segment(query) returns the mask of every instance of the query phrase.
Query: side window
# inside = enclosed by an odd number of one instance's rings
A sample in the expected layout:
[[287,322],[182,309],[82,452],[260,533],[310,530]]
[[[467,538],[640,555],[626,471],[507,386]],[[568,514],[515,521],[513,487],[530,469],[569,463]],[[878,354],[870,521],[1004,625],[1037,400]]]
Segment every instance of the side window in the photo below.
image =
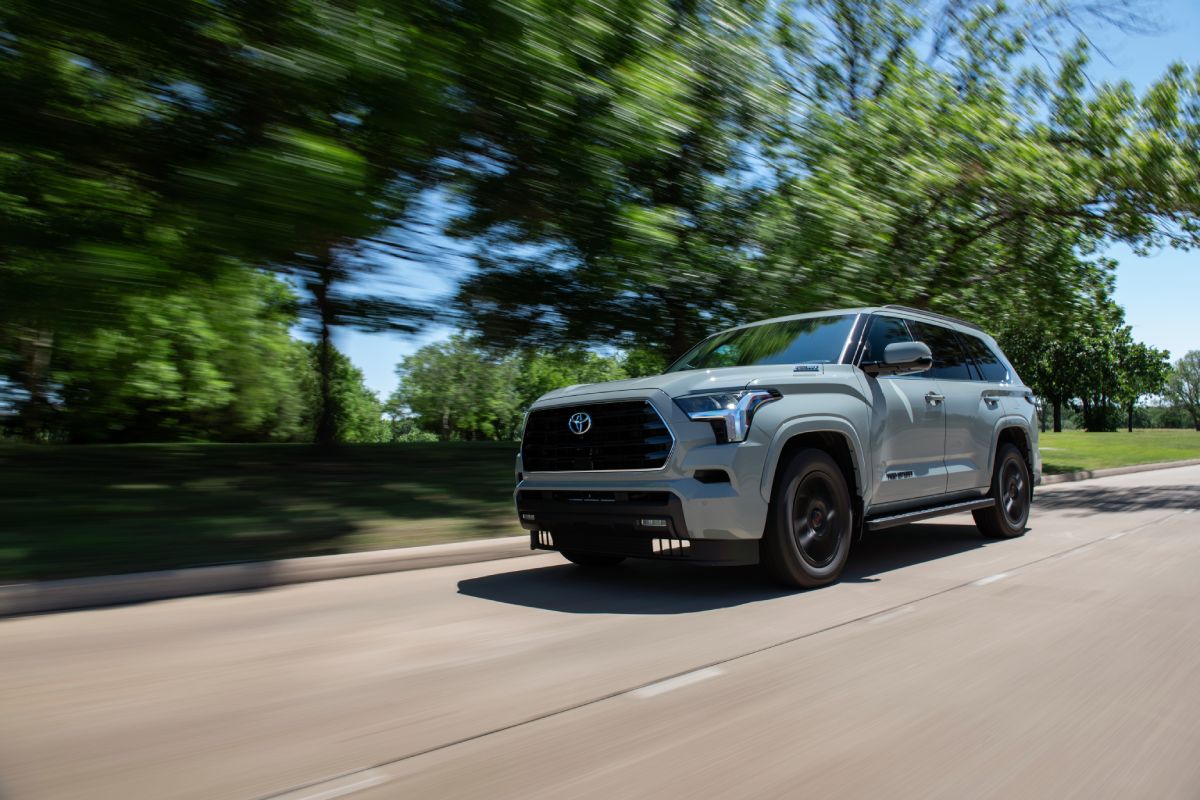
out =
[[919,376],[938,379],[969,380],[974,378],[966,353],[953,330],[932,324],[920,322],[910,322],[918,340],[929,346],[933,356],[933,367]]
[[987,344],[977,337],[970,335],[963,335],[963,339],[969,354],[982,374],[983,381],[1002,383],[1009,381],[1008,370]]
[[896,342],[905,342],[913,340],[903,319],[892,317],[876,316],[871,319],[866,342],[861,361],[866,362],[881,362],[887,345]]

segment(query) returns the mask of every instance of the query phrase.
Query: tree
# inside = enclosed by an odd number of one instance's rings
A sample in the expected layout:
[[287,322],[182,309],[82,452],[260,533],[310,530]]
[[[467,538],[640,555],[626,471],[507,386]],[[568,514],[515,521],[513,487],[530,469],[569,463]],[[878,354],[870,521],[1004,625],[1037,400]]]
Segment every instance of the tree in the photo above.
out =
[[[409,323],[413,304],[363,293],[352,281],[370,269],[377,251],[403,252],[396,225],[426,182],[430,163],[456,140],[455,58],[469,57],[455,33],[490,6],[377,0],[348,6],[329,0],[268,0],[248,4],[163,1],[148,16],[141,0],[114,0],[97,7],[72,2],[15,0],[0,11],[0,113],[7,121],[0,134],[0,358],[8,377],[21,387],[18,401],[27,437],[36,438],[55,390],[49,381],[57,343],[115,323],[109,312],[135,293],[150,298],[231,269],[270,268],[297,280],[311,296],[307,314],[322,344],[322,393],[332,392],[330,328],[340,323],[372,328]],[[334,435],[331,419],[317,426],[326,440]]]
[[[318,426],[332,420],[331,441],[336,444],[347,443],[380,443],[391,441],[390,428],[384,417],[384,406],[370,389],[365,385],[363,373],[342,353],[335,348],[328,349],[332,368],[326,368],[321,365],[323,349],[319,343],[302,343],[296,350],[292,360],[293,369],[301,376],[299,390],[303,403],[304,412],[300,421],[300,440],[321,443],[318,437]],[[328,388],[322,387],[321,382],[327,373],[330,383]]]
[[1159,394],[1164,388],[1170,371],[1169,352],[1156,349],[1135,341],[1127,334],[1120,339],[1120,348],[1118,352],[1119,389],[1116,398],[1123,403],[1127,416],[1127,431],[1133,432],[1135,407],[1139,399],[1147,395]]
[[396,418],[411,412],[425,430],[436,433],[441,439],[516,439],[519,434],[524,412],[542,393],[572,385],[618,380],[628,376],[622,360],[579,348],[564,348],[557,350],[516,350],[500,351],[484,347],[478,341],[460,334],[445,342],[427,345],[403,360],[397,368],[400,384],[388,403],[389,414]]
[[479,125],[477,150],[463,158],[455,184],[468,209],[451,231],[483,241],[475,275],[463,285],[459,297],[467,323],[495,344],[555,346],[565,343],[626,346],[636,343],[676,356],[737,309],[733,301],[746,266],[757,197],[753,189],[755,140],[763,135],[763,111],[774,102],[762,29],[765,4],[756,0],[713,0],[667,5],[636,0],[606,5],[562,1],[521,9],[523,34],[514,44],[495,47],[480,43],[478,83],[467,82],[468,100]]
[[1190,418],[1196,430],[1200,432],[1200,351],[1191,351],[1176,362],[1167,382],[1167,396],[1184,409]]
[[[490,237],[478,271],[459,296],[471,324],[496,341],[566,341],[655,346],[668,357],[727,322],[833,306],[901,302],[995,324],[1032,315],[1054,319],[1103,286],[1113,264],[1092,256],[1104,241],[1121,240],[1140,247],[1198,244],[1200,132],[1193,123],[1198,95],[1198,73],[1176,65],[1139,98],[1128,84],[1087,86],[1088,47],[1055,44],[1081,23],[1075,11],[1127,25],[1139,21],[1114,4],[952,2],[933,15],[919,2],[813,0],[769,7],[710,2],[696,7],[698,18],[732,20],[693,34],[687,6],[674,27],[691,38],[658,36],[663,46],[604,47],[604,38],[577,59],[565,40],[544,51],[563,60],[539,86],[553,88],[553,98],[515,93],[500,79],[494,103],[518,109],[508,136],[491,139],[493,157],[480,156],[462,180],[471,208],[459,232]],[[659,93],[636,106],[666,125],[625,133],[635,110],[613,99],[637,93],[618,79],[657,59],[672,65]],[[714,72],[679,68],[679,53],[713,53]],[[755,97],[754,114],[734,116],[734,91]],[[532,75],[549,71],[537,60],[518,63]],[[613,37],[620,29],[601,20],[587,22]],[[1029,62],[1045,55],[1049,75]],[[767,17],[777,22],[765,41]]]

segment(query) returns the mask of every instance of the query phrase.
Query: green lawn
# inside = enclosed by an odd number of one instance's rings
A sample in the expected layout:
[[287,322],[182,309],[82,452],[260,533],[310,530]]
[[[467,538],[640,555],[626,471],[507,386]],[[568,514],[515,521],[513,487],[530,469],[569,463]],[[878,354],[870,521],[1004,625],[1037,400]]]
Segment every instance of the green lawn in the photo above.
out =
[[[298,445],[155,445],[68,447],[0,447],[0,582],[104,574],[377,549],[520,533],[511,502],[514,443],[458,443],[347,447],[332,453]],[[1041,435],[1042,451],[1046,473],[1200,457],[1200,433],[1188,430],[1095,434],[1074,431]]]
[[348,446],[331,454],[301,445],[153,445],[62,447],[0,446],[0,582],[34,578],[54,578],[368,550],[520,533],[511,501],[516,445],[511,442]]
[[1137,430],[1133,432],[1093,433],[1081,431],[1066,431],[1059,433],[1044,433],[1040,435],[1040,448],[1043,461],[1043,471],[1048,474],[1097,469],[1138,464],[1200,458],[1200,432],[1184,429],[1180,430]]

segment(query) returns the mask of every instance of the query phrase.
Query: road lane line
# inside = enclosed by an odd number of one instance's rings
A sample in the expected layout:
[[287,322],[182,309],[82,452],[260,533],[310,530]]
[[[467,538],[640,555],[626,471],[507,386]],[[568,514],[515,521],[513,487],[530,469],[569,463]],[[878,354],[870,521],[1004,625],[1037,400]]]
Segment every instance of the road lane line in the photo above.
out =
[[[330,800],[382,784],[388,781],[389,777],[383,774],[372,775],[364,773],[359,773],[350,776],[346,776],[307,787],[300,791],[278,796],[279,800]],[[349,783],[345,782],[346,777],[357,777],[363,775],[359,779]],[[322,785],[330,788],[321,789]]]
[[631,692],[632,696],[642,699],[649,698],[709,679],[721,675],[722,671],[715,667],[710,667],[688,673],[642,687]]
[[1012,572],[1002,572],[982,578],[973,582],[977,586],[984,586],[1004,579],[1010,576]]
[[889,612],[883,613],[873,617],[868,620],[868,624],[880,624],[911,613],[915,610],[912,605],[908,605]]

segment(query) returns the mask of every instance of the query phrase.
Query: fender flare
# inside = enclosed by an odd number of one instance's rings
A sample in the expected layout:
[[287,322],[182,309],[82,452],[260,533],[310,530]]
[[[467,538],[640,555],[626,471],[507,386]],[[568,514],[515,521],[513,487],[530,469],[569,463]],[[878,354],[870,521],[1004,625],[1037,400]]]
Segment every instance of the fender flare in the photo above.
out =
[[[1034,438],[1031,433],[1028,420],[1020,415],[1012,414],[1007,414],[998,419],[993,427],[989,456],[986,467],[986,486],[991,487],[996,458],[998,452],[999,436],[1002,430],[1009,428],[1019,428],[1025,436],[1027,445],[1032,452]],[[1031,473],[1033,468],[1030,464]]]
[[[851,460],[857,473],[860,494],[866,494],[869,480],[867,455],[853,424],[844,417],[829,415],[807,415],[789,419],[777,429],[769,445],[760,486],[761,497],[769,504],[780,457],[787,443],[796,436],[811,433],[831,433],[843,436],[849,443]],[[863,502],[868,501],[864,495]]]

